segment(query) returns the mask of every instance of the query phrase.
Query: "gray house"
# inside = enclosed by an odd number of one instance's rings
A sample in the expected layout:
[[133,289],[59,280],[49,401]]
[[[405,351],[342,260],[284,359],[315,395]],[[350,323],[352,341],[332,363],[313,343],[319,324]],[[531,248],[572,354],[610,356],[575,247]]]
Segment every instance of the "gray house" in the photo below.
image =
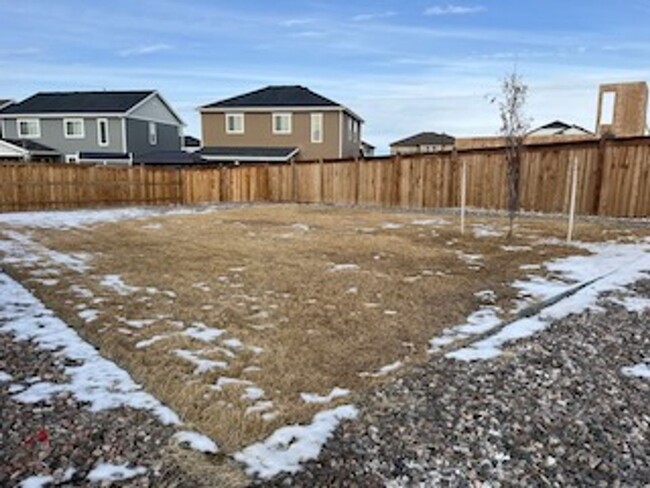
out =
[[21,159],[26,160],[39,160],[38,155],[29,152],[30,144],[17,144],[18,141],[29,141],[38,145],[41,152],[46,149],[58,154],[58,160],[68,162],[94,162],[102,164],[131,164],[134,158],[151,152],[168,151],[180,151],[183,126],[183,121],[156,90],[142,91],[51,92],[38,93],[18,103],[12,104],[0,110],[0,126],[3,140],[0,149],[0,159],[9,159],[17,153],[14,146],[19,145],[22,152],[29,151]]

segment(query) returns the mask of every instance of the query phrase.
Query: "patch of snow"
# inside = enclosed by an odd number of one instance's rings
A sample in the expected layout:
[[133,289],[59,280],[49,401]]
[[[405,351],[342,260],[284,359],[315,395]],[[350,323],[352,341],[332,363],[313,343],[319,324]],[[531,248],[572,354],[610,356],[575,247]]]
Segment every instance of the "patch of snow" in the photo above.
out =
[[385,230],[394,230],[403,228],[404,226],[403,224],[393,223],[389,222],[382,225],[381,228]]
[[352,287],[351,287],[346,290],[346,294],[357,294],[358,292],[358,287],[354,286]]
[[219,451],[217,444],[208,437],[199,433],[190,431],[181,431],[174,434],[173,438],[181,444],[186,444],[193,449],[200,452],[214,454]]
[[36,476],[31,476],[21,481],[19,486],[22,488],[41,488],[46,486],[54,482],[54,477],[50,475],[34,475]]
[[421,226],[434,226],[447,225],[450,223],[446,220],[441,218],[434,218],[432,219],[425,219],[415,220],[411,222],[412,225]]
[[519,252],[528,251],[532,250],[532,247],[523,245],[524,246],[510,245],[503,245],[502,244],[501,249],[507,252]]
[[384,310],[384,313],[385,315],[394,316],[398,314],[398,312],[394,310]]
[[[528,337],[546,328],[554,321],[565,317],[573,313],[580,313],[590,309],[598,310],[597,301],[602,292],[615,291],[627,291],[625,286],[647,276],[650,271],[650,243],[635,244],[608,243],[574,243],[578,247],[588,250],[592,254],[585,256],[573,256],[554,260],[546,264],[547,269],[575,283],[586,283],[596,278],[600,279],[569,296],[542,310],[538,315],[517,320],[507,325],[493,335],[459,350],[448,353],[447,357],[465,361],[488,359],[499,356],[504,345],[515,340]],[[569,285],[560,286],[556,283],[548,282],[544,283],[534,280],[528,290],[533,290],[543,296],[551,296],[555,292],[567,290]],[[520,282],[518,287],[526,289]]]
[[441,348],[457,341],[465,339],[473,335],[481,334],[493,329],[500,325],[501,321],[497,314],[502,310],[497,307],[490,306],[488,307],[483,307],[471,314],[467,319],[466,323],[459,325],[443,331],[442,335],[429,341],[430,347],[428,353],[435,353]]
[[218,391],[222,391],[225,386],[240,385],[253,385],[253,382],[246,380],[238,379],[240,378],[224,377],[223,376],[218,378],[217,382],[212,387],[212,389]]
[[478,292],[474,293],[474,296],[483,301],[492,302],[494,302],[497,298],[497,297],[496,293],[492,290],[487,289],[489,290],[482,290]]
[[0,371],[0,383],[7,382],[11,381],[13,378],[11,375],[1,370]]
[[235,349],[239,349],[243,348],[244,345],[241,340],[240,340],[236,338],[231,338],[222,341],[222,344],[226,345],[228,347]]
[[245,415],[250,415],[248,414],[263,412],[272,409],[275,404],[271,401],[259,401],[245,410]]
[[158,320],[154,319],[140,319],[138,320],[128,320],[127,319],[126,324],[133,328],[140,329],[148,326],[153,324]]
[[216,328],[211,328],[201,323],[196,323],[191,327],[190,327],[179,334],[201,341],[208,343],[214,340],[224,334],[226,332],[224,330]]
[[74,360],[76,366],[65,366],[65,373],[70,379],[70,383],[53,383],[37,381],[20,393],[13,396],[15,400],[27,403],[33,403],[47,400],[53,395],[63,392],[70,392],[79,402],[87,402],[93,411],[123,407],[129,407],[151,411],[165,424],[179,424],[179,418],[172,410],[162,404],[154,397],[142,390],[141,386],[134,382],[127,372],[102,357],[95,348],[80,338],[77,333],[19,284],[4,274],[0,272],[0,318],[4,323],[0,328],[0,332],[11,334],[19,341],[30,341],[39,348],[50,351],[56,356]]
[[242,394],[242,399],[254,400],[258,400],[262,398],[266,394],[264,390],[258,387],[252,386],[245,388],[245,391],[243,395]]
[[497,237],[505,235],[503,232],[497,229],[493,226],[484,224],[476,224],[472,226],[473,235],[478,238],[485,237]]
[[120,275],[111,274],[109,275],[105,275],[100,282],[101,285],[112,290],[122,296],[126,296],[131,294],[137,292],[140,288],[128,285],[124,282]]
[[330,272],[345,271],[351,271],[360,269],[360,268],[357,264],[349,263],[344,263],[342,264],[333,264],[331,265],[329,270]]
[[537,264],[524,264],[519,267],[519,269],[524,270],[537,270],[541,269],[541,265]]
[[621,297],[610,297],[609,300],[624,307],[627,311],[639,313],[650,312],[650,299],[640,296],[625,296]]
[[181,349],[177,349],[173,351],[176,356],[190,362],[196,366],[193,374],[197,375],[217,369],[225,369],[228,367],[228,363],[221,361],[216,361],[202,358],[195,352]]
[[300,223],[296,223],[291,226],[294,229],[304,231],[308,231],[311,229],[309,225]]
[[142,467],[129,468],[127,463],[121,464],[99,463],[87,474],[87,481],[96,482],[117,481],[130,479],[144,474],[148,471],[146,468]]
[[328,395],[323,396],[315,393],[301,393],[300,396],[303,401],[307,403],[314,403],[321,404],[328,403],[337,398],[343,397],[349,395],[350,390],[334,387]]
[[100,314],[100,311],[93,309],[86,309],[79,312],[78,311],[78,316],[87,323],[90,323],[96,320]]
[[632,366],[628,366],[621,368],[621,373],[626,376],[642,378],[646,379],[650,379],[650,358],[646,358],[643,362]]
[[359,373],[359,376],[364,377],[379,377],[387,375],[397,370],[403,366],[402,361],[396,361],[396,362],[386,365],[381,368],[375,372],[371,373],[365,372]]
[[302,462],[318,457],[322,447],[342,420],[355,418],[359,412],[353,405],[344,405],[334,409],[321,412],[315,415],[311,424],[286,426],[277,430],[261,443],[254,444],[235,454],[234,456],[236,460],[245,464],[247,473],[263,479],[268,479],[282,472],[297,472],[300,468]]

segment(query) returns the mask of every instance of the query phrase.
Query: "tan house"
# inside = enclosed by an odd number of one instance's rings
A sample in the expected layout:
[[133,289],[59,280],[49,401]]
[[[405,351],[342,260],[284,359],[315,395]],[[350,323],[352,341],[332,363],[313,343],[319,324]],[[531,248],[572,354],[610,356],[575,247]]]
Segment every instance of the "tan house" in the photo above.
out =
[[357,157],[361,155],[362,128],[363,120],[348,108],[301,86],[269,86],[255,91],[200,107],[203,146],[199,152],[203,158],[213,161],[242,163],[247,162],[284,162],[292,160],[313,160]]
[[422,132],[413,136],[394,142],[390,144],[390,150],[392,155],[400,155],[436,152],[450,150],[454,149],[455,138],[444,133],[428,132]]

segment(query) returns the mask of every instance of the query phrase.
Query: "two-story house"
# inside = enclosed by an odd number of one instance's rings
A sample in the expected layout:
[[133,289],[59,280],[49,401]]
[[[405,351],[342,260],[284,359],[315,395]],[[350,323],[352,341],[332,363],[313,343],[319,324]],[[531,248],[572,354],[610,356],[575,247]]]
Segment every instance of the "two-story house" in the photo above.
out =
[[[9,105],[0,111],[0,121],[3,137],[0,146],[0,160],[19,154],[22,160],[38,160],[45,150],[52,159],[65,162],[85,162],[131,164],[134,157],[157,151],[180,151],[183,126],[183,121],[156,90],[139,91],[46,92],[38,93],[20,102]],[[40,151],[30,151],[35,147]]]
[[348,108],[302,86],[269,86],[258,90],[203,106],[199,110],[201,115],[203,148],[199,152],[205,159],[222,162],[285,162],[291,160],[309,160],[360,157],[363,119]]

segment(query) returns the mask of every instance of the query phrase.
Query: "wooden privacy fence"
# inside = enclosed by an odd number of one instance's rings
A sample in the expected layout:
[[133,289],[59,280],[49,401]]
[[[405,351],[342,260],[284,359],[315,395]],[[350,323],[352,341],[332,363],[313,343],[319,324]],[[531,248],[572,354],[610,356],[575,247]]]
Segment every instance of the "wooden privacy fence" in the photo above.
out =
[[[507,200],[506,165],[503,149],[492,148],[433,154],[362,160],[321,161],[279,165],[273,164],[204,168],[167,169],[156,167],[101,167],[55,164],[0,164],[0,211],[7,211],[128,205],[188,204],[218,202],[281,202],[347,204],[410,208],[458,207],[460,203],[461,166],[464,161],[467,171],[467,206],[489,209],[505,209]],[[533,145],[526,146],[521,169],[521,205],[523,210],[566,214],[570,206],[571,164],[574,159],[578,164],[577,213],[587,215],[650,217],[650,138],[630,138]]]

